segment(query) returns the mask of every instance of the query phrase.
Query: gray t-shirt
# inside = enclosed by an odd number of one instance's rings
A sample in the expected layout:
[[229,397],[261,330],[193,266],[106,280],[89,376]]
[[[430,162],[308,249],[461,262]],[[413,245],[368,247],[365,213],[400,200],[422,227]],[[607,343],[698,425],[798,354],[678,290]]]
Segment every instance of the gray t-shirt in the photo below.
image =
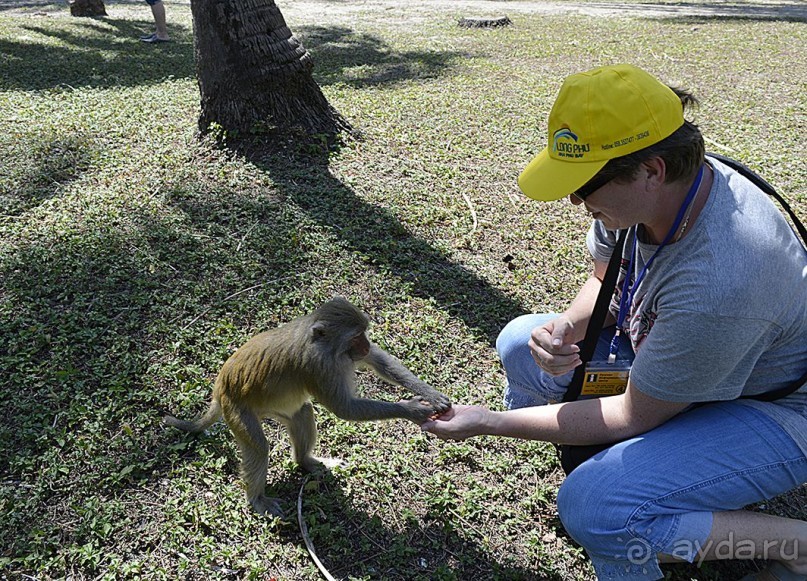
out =
[[[740,174],[710,158],[715,177],[707,203],[684,239],[661,249],[635,293],[625,325],[636,355],[630,374],[631,383],[642,392],[662,400],[682,402],[729,400],[770,391],[792,384],[807,371],[807,253],[774,202]],[[797,392],[774,403],[741,400],[745,404],[762,410],[789,433],[807,456],[807,384]],[[600,221],[594,221],[586,239],[590,252],[597,261],[607,262],[612,252],[616,233],[605,229]],[[610,311],[616,316],[623,280],[628,267],[635,227],[628,230],[623,259]],[[641,242],[641,228],[633,273],[634,280],[658,247]]]

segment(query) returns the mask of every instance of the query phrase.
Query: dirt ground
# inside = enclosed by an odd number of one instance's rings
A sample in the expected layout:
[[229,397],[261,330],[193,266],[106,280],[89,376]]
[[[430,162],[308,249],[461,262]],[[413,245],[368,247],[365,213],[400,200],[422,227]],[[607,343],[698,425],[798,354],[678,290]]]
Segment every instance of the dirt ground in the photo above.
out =
[[[780,19],[807,21],[807,3],[803,0],[778,0],[734,1],[721,0],[657,1],[648,0],[644,2],[596,1],[568,2],[564,1],[482,0],[408,0],[403,6],[399,0],[358,0],[352,1],[314,0],[276,0],[283,12],[314,10],[330,17],[347,17],[352,14],[376,10],[414,11],[444,9],[455,11],[460,8],[467,9],[469,17],[482,17],[519,14],[548,14],[571,13],[605,16],[628,16],[654,18],[672,18],[684,16],[723,18]],[[29,12],[44,9],[50,12],[55,9],[66,8],[67,0],[60,2],[52,0],[0,0],[0,10]],[[107,6],[134,4],[142,7],[142,0],[107,0]],[[167,0],[167,4],[190,4],[188,0]]]
[[[464,6],[471,15],[481,15],[485,16],[518,13],[534,14],[539,13],[558,14],[563,12],[607,16],[640,16],[656,18],[663,17],[692,16],[742,18],[807,20],[807,3],[802,0],[789,0],[779,1],[767,0],[730,2],[722,0],[707,1],[695,0],[671,3],[663,2],[627,2],[613,1],[567,2],[487,0],[407,0],[406,9],[428,8],[432,10],[439,8],[454,10]],[[310,2],[293,2],[295,8],[311,7],[326,13],[364,11],[374,8],[401,10],[399,0],[361,0],[353,2],[336,2],[315,0]],[[282,6],[283,0],[277,2]]]

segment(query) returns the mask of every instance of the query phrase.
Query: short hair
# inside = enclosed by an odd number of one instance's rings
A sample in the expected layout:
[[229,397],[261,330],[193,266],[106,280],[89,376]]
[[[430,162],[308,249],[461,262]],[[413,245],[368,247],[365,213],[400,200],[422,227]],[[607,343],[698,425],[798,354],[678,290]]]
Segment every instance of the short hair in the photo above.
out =
[[[651,158],[660,157],[665,161],[666,167],[665,183],[670,183],[683,179],[692,178],[704,162],[705,148],[703,137],[698,126],[686,119],[683,125],[666,138],[648,147],[627,155],[611,159],[592,179],[613,180],[624,183],[634,179],[642,163]],[[699,103],[692,93],[683,89],[670,87],[680,99],[684,110],[696,108]]]

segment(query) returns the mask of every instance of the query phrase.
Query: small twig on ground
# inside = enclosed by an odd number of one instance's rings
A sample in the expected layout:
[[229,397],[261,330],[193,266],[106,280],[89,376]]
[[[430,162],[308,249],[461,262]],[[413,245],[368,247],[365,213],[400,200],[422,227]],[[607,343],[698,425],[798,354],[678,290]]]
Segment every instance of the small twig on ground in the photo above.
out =
[[709,138],[704,136],[704,141],[718,148],[732,153],[736,153],[736,150],[733,149],[725,145],[719,143]]
[[312,559],[319,570],[328,581],[336,581],[330,573],[324,566],[317,557],[314,545],[309,536],[307,526],[303,518],[302,511],[302,501],[304,488],[311,476],[307,475],[304,479],[299,492],[297,505],[298,521],[303,538],[307,549]]
[[464,199],[470,210],[473,222],[473,225],[471,233],[473,234],[477,228],[478,222],[475,210],[469,197],[465,192],[461,192]]
[[260,283],[235,292],[223,298],[204,310],[182,328],[182,330],[186,330],[202,317],[215,307],[242,294],[270,284],[282,281],[292,277],[293,276],[287,276]]
[[255,222],[251,227],[247,229],[247,230],[241,238],[237,246],[236,251],[236,252],[240,252],[241,247],[247,237],[248,237],[252,230],[253,230],[258,226],[259,222]]

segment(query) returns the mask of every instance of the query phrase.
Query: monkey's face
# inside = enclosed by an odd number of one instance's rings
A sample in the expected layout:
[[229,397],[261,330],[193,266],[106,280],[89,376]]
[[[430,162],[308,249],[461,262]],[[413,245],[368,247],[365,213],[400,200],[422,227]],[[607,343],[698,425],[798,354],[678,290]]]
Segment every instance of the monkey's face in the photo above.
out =
[[363,331],[349,340],[349,354],[352,360],[357,361],[367,357],[370,351],[370,342]]

